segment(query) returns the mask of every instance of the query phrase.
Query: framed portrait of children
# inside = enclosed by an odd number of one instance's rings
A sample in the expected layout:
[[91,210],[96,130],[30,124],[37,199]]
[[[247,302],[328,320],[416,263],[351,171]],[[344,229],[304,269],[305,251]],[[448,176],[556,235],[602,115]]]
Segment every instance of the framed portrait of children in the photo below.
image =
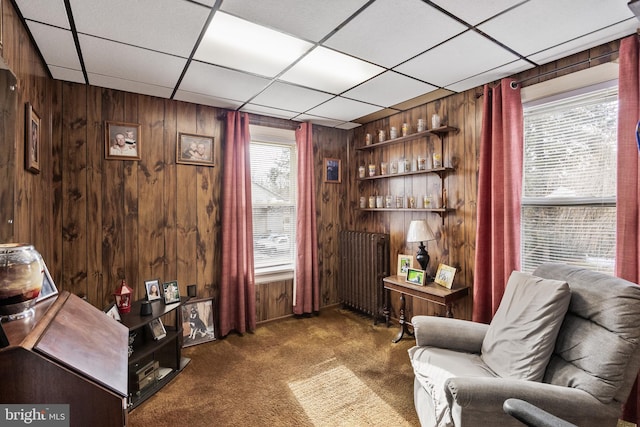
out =
[[213,309],[212,298],[205,298],[203,299],[191,300],[181,306],[183,323],[183,347],[191,346],[214,340],[215,340],[214,316]]
[[177,163],[207,166],[215,166],[214,159],[214,137],[202,135],[178,132],[176,158]]
[[141,160],[141,126],[137,124],[121,122],[105,121],[105,159],[118,160]]
[[439,264],[435,278],[434,282],[448,289],[452,289],[454,277],[457,270],[455,268],[444,264]]

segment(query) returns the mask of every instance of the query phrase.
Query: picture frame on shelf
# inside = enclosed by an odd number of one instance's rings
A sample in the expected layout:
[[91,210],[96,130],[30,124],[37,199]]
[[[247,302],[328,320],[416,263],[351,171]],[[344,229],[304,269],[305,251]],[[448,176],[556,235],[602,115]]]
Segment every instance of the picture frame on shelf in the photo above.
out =
[[178,282],[174,280],[174,281],[167,282],[163,284],[163,290],[164,300],[165,304],[171,304],[176,303],[180,301],[180,296]]
[[105,159],[112,160],[141,160],[141,125],[132,123],[109,121],[105,121]]
[[409,268],[413,268],[414,264],[414,256],[406,254],[398,254],[397,275],[401,277],[407,277],[407,273]]
[[119,322],[121,322],[121,317],[119,312],[115,303],[111,303],[104,311],[106,315]]
[[39,302],[43,300],[47,299],[56,295],[58,295],[58,290],[54,282],[46,265],[43,260],[43,282],[42,287],[40,293],[37,298],[36,302]]
[[324,158],[324,169],[323,167],[324,175],[324,183],[341,183],[342,170],[341,169],[341,160],[334,158]]
[[434,281],[436,283],[448,289],[451,289],[453,285],[453,281],[456,273],[456,268],[440,263],[438,267]]
[[207,166],[215,166],[214,157],[214,137],[203,135],[178,132],[176,148],[176,163]]
[[425,271],[423,270],[412,268],[408,268],[407,271],[406,281],[415,285],[424,286],[425,282]]
[[149,324],[149,328],[154,339],[155,340],[159,340],[165,337],[166,335],[166,330],[160,318],[156,318],[150,321]]
[[25,157],[25,168],[30,172],[36,174],[40,174],[41,144],[41,120],[31,104],[26,102],[25,115],[25,149],[24,153]]
[[161,289],[163,289],[160,283],[160,279],[158,277],[157,279],[145,280],[146,297],[148,301],[153,301],[158,300],[162,298]]
[[214,312],[213,311],[213,298],[202,298],[204,299],[190,300],[181,306],[183,323],[183,347],[187,347],[215,340]]

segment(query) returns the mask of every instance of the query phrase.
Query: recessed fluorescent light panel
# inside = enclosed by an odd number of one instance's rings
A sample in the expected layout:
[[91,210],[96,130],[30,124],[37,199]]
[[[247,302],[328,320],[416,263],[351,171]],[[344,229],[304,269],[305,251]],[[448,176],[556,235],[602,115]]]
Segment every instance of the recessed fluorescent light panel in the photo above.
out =
[[198,60],[269,77],[274,77],[304,54],[311,48],[312,44],[296,38],[218,11],[212,20],[194,56]]
[[280,78],[280,79],[308,87],[333,93],[338,94],[372,77],[385,71],[383,68],[358,59],[323,47],[317,47],[297,63]]

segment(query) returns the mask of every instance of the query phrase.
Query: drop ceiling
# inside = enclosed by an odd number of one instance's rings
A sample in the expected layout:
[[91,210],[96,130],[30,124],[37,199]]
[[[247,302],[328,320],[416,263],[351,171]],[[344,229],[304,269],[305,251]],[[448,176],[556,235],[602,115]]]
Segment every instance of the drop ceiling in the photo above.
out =
[[13,0],[53,78],[114,89],[346,129],[357,127],[368,118],[388,115],[452,93],[464,91],[634,33],[639,24],[624,0],[433,0]]

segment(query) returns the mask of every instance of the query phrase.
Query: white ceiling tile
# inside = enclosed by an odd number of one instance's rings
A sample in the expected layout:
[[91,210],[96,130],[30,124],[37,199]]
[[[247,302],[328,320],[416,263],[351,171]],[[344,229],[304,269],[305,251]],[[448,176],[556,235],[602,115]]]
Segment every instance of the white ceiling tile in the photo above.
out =
[[286,33],[316,42],[321,40],[361,7],[369,0],[334,0],[308,1],[301,6],[300,0],[235,0],[233,1],[224,1],[221,6],[222,10],[243,18],[274,29],[278,29]]
[[173,99],[181,101],[210,106],[234,110],[242,106],[243,102],[201,94],[182,90],[178,90]]
[[312,48],[312,44],[297,38],[290,36],[224,13],[218,12],[214,17],[194,56],[197,60],[270,77],[274,77]]
[[50,66],[58,66],[81,71],[82,69],[77,53],[74,39],[71,31],[50,26],[30,21],[27,25],[40,49],[46,63]]
[[349,121],[377,111],[380,109],[379,107],[340,97],[336,97],[308,111],[307,114],[333,119],[345,121]]
[[65,68],[61,67],[53,66],[49,66],[49,69],[53,78],[57,80],[86,84],[83,72],[82,71]]
[[605,27],[632,17],[632,13],[624,1],[581,0],[581,2],[549,0],[531,0],[502,15],[488,21],[477,28],[524,56],[528,56]]
[[126,80],[122,78],[118,78],[99,74],[88,73],[89,84],[100,87],[109,88],[128,92],[165,98],[169,98],[172,92],[172,88],[153,85],[136,81]]
[[328,127],[336,127],[341,125],[345,122],[342,120],[337,120],[321,117],[316,116],[308,114],[304,114],[297,117],[296,121],[304,122],[308,122],[313,124],[320,125]]
[[437,89],[436,87],[414,79],[402,75],[392,71],[388,71],[342,94],[345,97],[386,107],[391,106],[406,100]]
[[255,104],[268,105],[277,108],[293,111],[303,112],[334,97],[334,95],[281,82],[275,82],[251,101]]
[[516,60],[518,57],[473,31],[469,31],[399,66],[395,70],[439,86],[444,87],[478,74]]
[[205,24],[210,12],[210,8],[183,0],[143,0],[139,1],[121,0],[70,0],[71,7],[78,32],[147,48],[188,58]]
[[28,20],[43,22],[53,26],[56,26],[61,28],[70,29],[70,26],[64,2],[64,0],[47,0],[46,3],[30,0],[16,0],[17,5],[24,18]]
[[79,35],[80,44],[87,73],[103,75],[133,81],[139,81],[158,86],[171,87],[175,86],[186,63],[185,59],[135,47],[93,37]]
[[538,64],[545,64],[552,61],[563,58],[570,54],[577,53],[586,50],[591,47],[600,45],[610,41],[622,38],[636,32],[639,24],[638,20],[634,17],[620,23],[586,35],[584,36],[543,51],[528,57],[529,59]]
[[325,45],[355,56],[362,59],[388,67],[393,67],[406,60],[467,29],[468,28],[420,0],[378,0],[353,19],[326,41]]
[[436,4],[455,16],[472,25],[476,25],[522,2],[522,0],[493,0],[471,1],[449,0],[431,0]]
[[250,99],[265,88],[269,83],[268,79],[263,78],[215,66],[194,61],[190,65],[180,85],[180,90],[203,94],[209,96],[222,98],[244,102]]
[[384,71],[384,68],[348,56],[323,47],[317,47],[281,76],[279,79],[327,92],[338,94]]
[[456,92],[461,92],[510,76],[534,67],[532,64],[524,60],[518,60],[511,63],[488,71],[448,86],[445,88]]
[[356,128],[362,126],[362,124],[358,123],[350,122],[346,122],[339,125],[335,126],[336,128],[348,130]]
[[275,108],[267,107],[259,105],[253,104],[245,104],[241,109],[241,111],[273,117],[288,119],[292,119],[300,114],[299,113]]

